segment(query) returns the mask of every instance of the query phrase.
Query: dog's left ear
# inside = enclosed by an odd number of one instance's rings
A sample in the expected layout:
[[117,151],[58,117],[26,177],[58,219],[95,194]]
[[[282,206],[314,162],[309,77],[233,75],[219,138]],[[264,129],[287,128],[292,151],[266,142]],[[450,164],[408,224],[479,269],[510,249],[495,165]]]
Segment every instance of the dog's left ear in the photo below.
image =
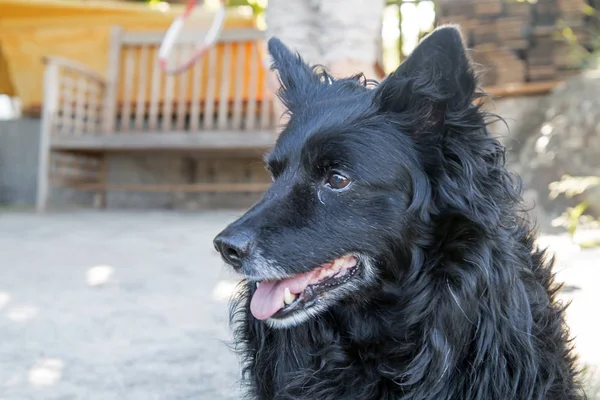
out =
[[420,123],[433,124],[443,121],[447,112],[460,111],[470,106],[476,87],[476,81],[464,46],[460,32],[455,26],[445,26],[436,29],[422,40],[407,59],[400,65],[398,69],[384,80],[375,91],[375,100],[379,108],[383,111],[390,112],[407,113],[420,119]]
[[273,37],[268,42],[268,50],[273,60],[272,69],[278,71],[281,84],[281,89],[278,94],[287,108],[291,110],[297,98],[309,98],[309,91],[312,83],[318,83],[316,76],[298,53],[294,53],[277,38]]

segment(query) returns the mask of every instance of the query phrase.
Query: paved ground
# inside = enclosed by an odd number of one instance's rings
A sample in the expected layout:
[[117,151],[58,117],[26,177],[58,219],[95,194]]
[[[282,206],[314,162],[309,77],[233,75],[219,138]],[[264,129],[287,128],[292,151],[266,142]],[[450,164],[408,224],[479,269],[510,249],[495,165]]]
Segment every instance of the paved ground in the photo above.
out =
[[[172,212],[78,212],[41,216],[16,212],[0,214],[0,400],[38,399],[145,400],[162,399],[226,400],[239,398],[235,382],[238,376],[238,363],[224,342],[229,339],[226,317],[227,298],[235,281],[222,265],[211,244],[212,238],[237,212],[200,213]],[[583,360],[592,365],[600,365],[600,348],[596,344],[600,329],[597,323],[600,278],[599,251],[574,251],[563,238],[547,237],[543,239],[560,253],[559,275],[570,287],[563,297],[573,300],[569,317]]]

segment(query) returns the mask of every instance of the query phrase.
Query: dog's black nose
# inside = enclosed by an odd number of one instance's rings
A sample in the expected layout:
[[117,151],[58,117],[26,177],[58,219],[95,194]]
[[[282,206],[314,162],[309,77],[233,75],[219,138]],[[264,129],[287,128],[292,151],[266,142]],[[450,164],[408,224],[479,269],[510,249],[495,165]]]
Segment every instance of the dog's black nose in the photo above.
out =
[[213,242],[216,249],[221,255],[224,261],[230,265],[236,270],[241,269],[243,261],[249,254],[252,244],[252,236],[245,232],[241,232],[227,233],[223,232],[216,237]]

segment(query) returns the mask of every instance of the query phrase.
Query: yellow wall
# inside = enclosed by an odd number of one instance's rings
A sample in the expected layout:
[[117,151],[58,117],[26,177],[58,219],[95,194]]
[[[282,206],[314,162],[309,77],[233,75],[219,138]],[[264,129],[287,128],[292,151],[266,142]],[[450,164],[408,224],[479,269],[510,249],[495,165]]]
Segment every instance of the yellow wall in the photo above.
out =
[[[174,17],[181,12],[182,6],[173,7],[167,12],[153,10],[142,4],[121,3],[105,1],[43,0],[0,0],[0,72],[0,92],[20,97],[25,111],[39,109],[41,104],[43,84],[43,65],[42,60],[44,56],[62,56],[81,62],[103,75],[106,71],[110,28],[114,25],[121,25],[124,29],[132,31],[166,31]],[[256,26],[252,16],[229,10],[224,29]],[[207,12],[197,18],[197,27],[209,27],[212,16]]]

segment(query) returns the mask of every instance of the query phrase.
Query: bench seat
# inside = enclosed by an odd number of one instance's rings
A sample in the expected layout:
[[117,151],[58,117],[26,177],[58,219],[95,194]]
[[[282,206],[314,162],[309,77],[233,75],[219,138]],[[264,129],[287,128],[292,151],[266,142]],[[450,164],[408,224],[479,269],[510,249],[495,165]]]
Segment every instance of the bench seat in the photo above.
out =
[[250,132],[228,131],[194,133],[186,132],[154,133],[124,133],[70,136],[52,136],[51,141],[51,146],[55,151],[90,152],[133,152],[156,151],[210,151],[221,150],[225,151],[248,150],[266,151],[273,146],[275,139],[273,131],[254,131]]

